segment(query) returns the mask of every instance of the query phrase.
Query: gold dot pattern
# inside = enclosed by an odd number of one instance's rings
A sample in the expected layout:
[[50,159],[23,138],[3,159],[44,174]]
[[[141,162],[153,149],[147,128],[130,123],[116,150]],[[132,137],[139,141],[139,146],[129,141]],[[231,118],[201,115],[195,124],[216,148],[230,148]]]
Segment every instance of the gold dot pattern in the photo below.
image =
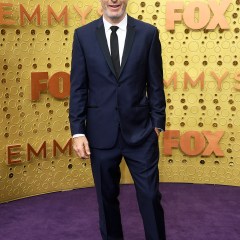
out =
[[[58,151],[57,156],[53,158],[53,140],[57,141],[60,146],[64,147],[70,138],[68,115],[69,108],[68,99],[56,99],[47,91],[41,93],[39,101],[31,102],[31,72],[48,72],[49,78],[57,72],[70,72],[71,64],[71,51],[74,29],[82,25],[82,20],[75,10],[74,4],[84,11],[89,5],[93,7],[86,19],[87,23],[97,18],[100,6],[99,1],[95,0],[81,1],[72,0],[59,2],[53,1],[44,1],[40,3],[42,24],[38,27],[35,20],[30,24],[25,18],[25,25],[20,27],[19,6],[21,3],[31,15],[40,1],[34,0],[25,0],[21,1],[3,0],[2,3],[12,3],[12,17],[17,23],[12,26],[0,25],[0,60],[1,76],[0,84],[1,124],[0,167],[0,203],[16,199],[48,192],[92,186],[93,182],[91,171],[90,160],[79,160],[75,154],[69,155],[67,150],[63,155]],[[159,165],[161,182],[184,182],[235,185],[240,187],[240,160],[239,156],[240,146],[240,113],[239,109],[240,94],[234,87],[237,83],[234,78],[239,71],[239,51],[240,47],[239,34],[239,17],[240,1],[233,1],[225,14],[231,30],[222,30],[218,27],[214,30],[191,30],[182,22],[175,23],[175,30],[167,31],[165,27],[166,21],[166,1],[158,1],[154,0],[144,1],[129,0],[127,12],[132,16],[142,21],[150,23],[159,29],[161,42],[164,71],[164,80],[169,80],[176,72],[177,80],[177,86],[175,90],[172,84],[165,88],[167,107],[167,130],[180,130],[181,134],[190,131],[225,131],[220,143],[225,157],[216,157],[213,153],[210,157],[197,156],[193,157],[187,156],[179,149],[173,149],[173,156],[165,156],[163,152],[164,142],[162,133],[159,139],[161,158]],[[58,15],[67,4],[70,22],[65,27],[63,19],[60,24],[53,20],[53,25],[49,26],[47,22],[47,8],[49,4]],[[13,165],[6,165],[7,146],[22,145],[14,150],[19,152],[21,162]],[[203,71],[205,75],[204,89],[202,91],[200,85],[184,87],[184,74],[188,73],[194,81]],[[31,156],[31,161],[27,160],[27,147],[28,143],[37,151],[46,140],[46,158]],[[122,167],[122,183],[132,182],[128,169],[123,162]],[[228,72],[227,76],[222,82],[221,91],[211,72],[215,72],[219,78]],[[184,1],[185,6],[192,1]]]

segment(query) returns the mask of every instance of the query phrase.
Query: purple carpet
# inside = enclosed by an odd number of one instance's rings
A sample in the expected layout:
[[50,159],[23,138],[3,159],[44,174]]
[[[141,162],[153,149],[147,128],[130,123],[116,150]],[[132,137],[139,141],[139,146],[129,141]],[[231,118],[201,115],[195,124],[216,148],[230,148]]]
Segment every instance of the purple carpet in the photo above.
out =
[[[64,192],[53,193],[29,198],[15,201],[8,203],[0,204],[0,240],[101,240],[98,228],[98,215],[95,190],[94,188],[87,188]],[[167,240],[240,240],[240,187],[206,185],[180,184],[161,183],[160,187],[163,197],[162,203],[165,209]],[[136,200],[135,191],[133,185],[122,185],[120,198],[122,213],[122,218],[125,240],[144,240],[143,224],[140,217]]]

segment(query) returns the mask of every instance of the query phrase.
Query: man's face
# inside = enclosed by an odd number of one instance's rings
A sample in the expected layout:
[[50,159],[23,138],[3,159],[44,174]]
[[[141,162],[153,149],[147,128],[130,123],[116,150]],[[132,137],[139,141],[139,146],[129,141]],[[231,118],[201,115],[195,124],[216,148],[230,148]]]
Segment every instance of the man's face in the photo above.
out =
[[109,22],[116,23],[120,22],[124,17],[126,12],[126,8],[127,6],[128,0],[100,0],[103,10],[103,14],[104,16]]

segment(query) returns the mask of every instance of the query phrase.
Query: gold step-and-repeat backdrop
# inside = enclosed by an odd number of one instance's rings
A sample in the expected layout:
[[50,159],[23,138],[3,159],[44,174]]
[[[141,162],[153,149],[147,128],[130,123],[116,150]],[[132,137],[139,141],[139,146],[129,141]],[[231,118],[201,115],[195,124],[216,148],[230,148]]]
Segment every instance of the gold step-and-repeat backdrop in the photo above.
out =
[[[0,66],[1,70],[0,87],[0,102],[1,106],[0,131],[0,203],[29,196],[56,191],[93,186],[90,160],[80,160],[73,152],[68,120],[69,74],[71,66],[71,51],[74,29],[98,18],[101,14],[100,2],[96,0],[83,1],[79,0],[40,1],[34,0],[2,0],[0,4]],[[167,131],[158,139],[161,152],[160,167],[161,182],[178,182],[233,185],[240,186],[240,45],[239,37],[240,19],[240,0],[182,1],[130,0],[127,11],[131,16],[154,25],[159,29],[163,53],[165,90],[167,103]],[[128,183],[132,181],[124,162],[122,166],[122,183]]]

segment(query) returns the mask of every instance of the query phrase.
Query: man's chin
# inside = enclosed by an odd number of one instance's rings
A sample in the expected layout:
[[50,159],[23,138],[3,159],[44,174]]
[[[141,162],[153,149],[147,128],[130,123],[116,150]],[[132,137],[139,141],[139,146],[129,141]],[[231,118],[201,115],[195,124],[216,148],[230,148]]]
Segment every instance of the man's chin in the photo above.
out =
[[108,14],[108,17],[113,20],[118,20],[122,18],[124,14],[122,13],[117,13],[113,14]]

